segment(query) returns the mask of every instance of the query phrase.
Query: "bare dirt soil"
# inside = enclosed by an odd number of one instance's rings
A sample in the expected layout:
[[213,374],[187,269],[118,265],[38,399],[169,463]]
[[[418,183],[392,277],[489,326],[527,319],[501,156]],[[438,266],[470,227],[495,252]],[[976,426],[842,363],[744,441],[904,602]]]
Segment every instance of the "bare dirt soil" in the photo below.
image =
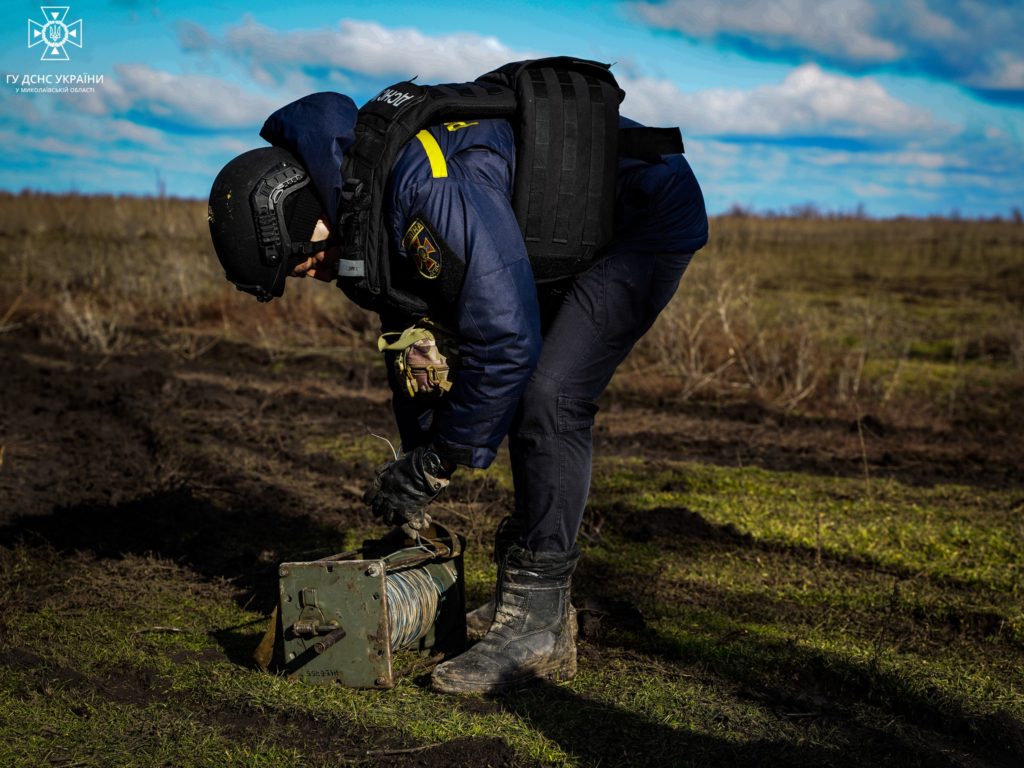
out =
[[[0,471],[0,544],[47,545],[66,556],[110,559],[150,554],[185,565],[249,609],[268,611],[273,601],[276,564],[287,554],[338,549],[346,531],[371,524],[358,497],[375,461],[357,451],[349,458],[315,448],[315,440],[362,440],[370,432],[393,435],[387,392],[343,351],[279,353],[223,340],[193,361],[154,342],[113,357],[73,351],[44,341],[30,328],[0,336],[2,467]],[[892,477],[911,483],[955,482],[988,487],[1019,487],[1024,479],[1024,456],[1016,441],[989,434],[974,437],[892,427],[868,416],[860,421],[799,418],[754,405],[671,404],[608,396],[596,432],[597,453],[657,460],[686,458],[731,466],[753,466],[828,475]],[[326,733],[299,717],[255,724],[251,714],[211,711],[207,717],[241,738],[256,728],[281,744],[314,737],[316,752],[342,757],[377,753],[367,764],[423,766],[507,766],[523,764],[501,738],[472,737],[426,747],[363,729]],[[620,644],[606,630],[643,627],[643,618],[630,602],[603,590],[604,574],[594,564],[580,568],[581,658],[597,664],[637,652]],[[49,665],[26,648],[1,663],[27,670],[34,686],[70,685],[118,702],[142,704],[175,694],[158,673],[139,669],[98,678]],[[606,524],[630,541],[737,541],[744,537],[733,529],[712,526],[696,514],[650,514],[641,521],[603,509]],[[821,692],[829,684],[827,671],[808,668],[790,690],[747,690],[747,697],[798,713],[813,710],[842,722],[862,692]],[[864,735],[868,757],[939,765],[943,752],[933,745],[911,749],[878,733]],[[580,735],[567,737],[547,712],[520,704],[482,701],[461,704],[467,707],[520,707],[519,714],[576,754],[588,755],[592,749]],[[225,658],[248,666],[251,649],[228,632],[210,658],[181,659],[203,663]],[[771,745],[746,755],[730,747],[703,744],[717,765],[746,757],[771,758]],[[623,721],[624,732],[650,739],[680,737],[635,717]],[[499,507],[510,502],[506,492],[478,483],[469,502]],[[814,764],[815,754],[776,753],[777,764]],[[1021,742],[1020,723],[1010,721],[992,726]],[[1010,764],[1008,755],[1024,747],[1010,745],[993,756],[993,765]],[[565,706],[579,706],[573,695],[555,688],[550,696]],[[56,581],[33,585],[41,597],[62,586]],[[927,724],[939,732],[951,724],[941,719]]]

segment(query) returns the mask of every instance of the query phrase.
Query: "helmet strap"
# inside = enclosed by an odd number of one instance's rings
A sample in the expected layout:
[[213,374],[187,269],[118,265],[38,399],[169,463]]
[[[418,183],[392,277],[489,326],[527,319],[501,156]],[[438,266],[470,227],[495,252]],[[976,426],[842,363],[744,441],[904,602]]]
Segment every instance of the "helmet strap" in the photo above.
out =
[[291,242],[291,255],[295,255],[308,256],[320,252],[325,251],[340,242],[338,238],[327,238],[329,239],[318,241],[313,241]]

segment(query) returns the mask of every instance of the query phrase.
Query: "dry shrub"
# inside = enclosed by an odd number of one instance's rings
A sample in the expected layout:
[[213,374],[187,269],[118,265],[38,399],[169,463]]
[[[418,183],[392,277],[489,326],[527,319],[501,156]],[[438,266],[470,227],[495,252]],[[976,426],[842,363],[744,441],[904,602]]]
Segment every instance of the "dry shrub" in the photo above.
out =
[[289,281],[283,300],[276,300],[261,305],[251,296],[227,287],[217,305],[225,331],[243,338],[258,338],[263,344],[281,344],[311,346],[346,346],[370,344],[371,349],[379,331],[379,321],[376,315],[360,308],[344,297],[340,290],[333,285],[310,279]]
[[1012,338],[1011,336],[1010,358],[1013,365],[1017,370],[1024,370],[1024,323],[1020,323],[1016,328]]
[[126,337],[117,320],[104,310],[91,298],[75,298],[66,290],[61,297],[58,309],[53,318],[52,328],[60,339],[80,348],[93,352],[108,355],[120,351],[124,346]]
[[32,306],[61,341],[105,353],[104,343],[123,345],[125,329],[159,331],[172,349],[188,359],[210,347],[211,336],[231,337],[263,344],[352,344],[372,337],[378,324],[375,318],[343,298],[335,287],[315,281],[289,281],[287,299],[260,306],[252,297],[238,292],[227,281],[213,251],[208,232],[205,205],[196,201],[123,197],[0,193],[0,289],[10,297],[21,293],[32,297]]
[[742,393],[790,410],[819,390],[826,370],[834,364],[834,356],[825,349],[821,317],[802,305],[767,307],[757,301],[754,279],[729,273],[719,262],[696,265],[684,280],[683,287],[636,349],[626,371],[661,374],[662,386],[666,377],[679,383],[665,393],[681,399]]
[[1024,370],[1024,311],[1012,305],[1008,305],[1003,313],[1004,321],[998,328],[994,329],[993,334],[995,340],[989,346],[1001,346],[1005,344],[1007,361],[1015,370]]
[[[867,412],[900,415],[913,412],[941,420],[980,418],[999,424],[1012,393],[1024,386],[1024,229],[1012,223],[929,220],[874,221],[857,217],[825,219],[808,215],[804,218],[737,215],[714,218],[710,243],[695,257],[678,294],[614,380],[613,387],[663,399],[711,398],[752,399],[778,409],[836,413],[852,418]],[[335,287],[310,280],[291,280],[284,300],[261,305],[226,282],[209,240],[205,202],[123,197],[0,193],[0,333],[34,325],[67,343],[107,355],[153,338],[157,346],[191,361],[225,338],[263,346],[271,359],[285,347],[372,346],[379,321],[341,296]]]
[[0,317],[0,334],[11,332],[20,326],[20,323],[12,319],[18,311],[25,297],[23,293],[13,298],[13,299]]

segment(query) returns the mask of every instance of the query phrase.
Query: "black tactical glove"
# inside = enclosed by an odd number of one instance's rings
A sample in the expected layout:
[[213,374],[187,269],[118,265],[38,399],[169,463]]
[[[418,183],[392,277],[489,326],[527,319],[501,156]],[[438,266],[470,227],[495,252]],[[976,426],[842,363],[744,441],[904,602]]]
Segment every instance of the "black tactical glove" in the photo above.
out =
[[386,525],[401,525],[410,529],[418,530],[430,524],[431,518],[424,509],[449,483],[448,479],[440,476],[443,472],[441,460],[431,447],[421,446],[381,466],[363,497],[363,501],[370,506],[375,516],[380,517]]

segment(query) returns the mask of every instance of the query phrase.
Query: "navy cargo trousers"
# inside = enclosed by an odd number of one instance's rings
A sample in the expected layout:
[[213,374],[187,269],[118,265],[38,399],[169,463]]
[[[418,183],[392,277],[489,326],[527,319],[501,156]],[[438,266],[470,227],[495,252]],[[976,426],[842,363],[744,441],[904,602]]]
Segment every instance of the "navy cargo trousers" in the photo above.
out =
[[515,492],[515,506],[509,531],[520,545],[535,552],[566,552],[574,545],[589,494],[592,459],[592,428],[598,408],[596,401],[623,360],[674,295],[693,254],[621,253],[612,253],[568,283],[540,287],[543,340],[539,363],[523,394],[509,434],[509,447]]

